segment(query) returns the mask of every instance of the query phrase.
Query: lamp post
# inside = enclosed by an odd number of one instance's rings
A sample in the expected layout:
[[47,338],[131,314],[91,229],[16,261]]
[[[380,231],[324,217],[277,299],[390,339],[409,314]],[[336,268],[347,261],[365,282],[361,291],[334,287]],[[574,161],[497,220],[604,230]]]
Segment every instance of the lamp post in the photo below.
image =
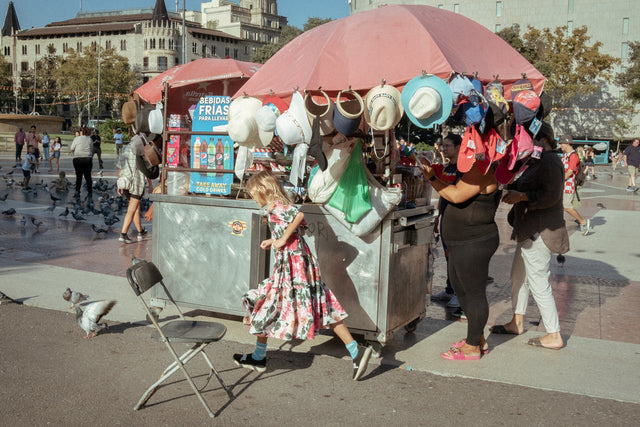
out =
[[37,76],[37,56],[36,54],[34,61],[34,94],[33,107],[32,114],[35,114],[36,110],[36,102]]
[[99,120],[100,113],[100,88],[101,66],[101,31],[99,31],[98,34],[98,71],[97,92],[97,118],[99,122],[100,118]]
[[186,9],[186,0],[183,0],[183,4],[182,23],[182,64],[186,64],[186,25],[185,21]]

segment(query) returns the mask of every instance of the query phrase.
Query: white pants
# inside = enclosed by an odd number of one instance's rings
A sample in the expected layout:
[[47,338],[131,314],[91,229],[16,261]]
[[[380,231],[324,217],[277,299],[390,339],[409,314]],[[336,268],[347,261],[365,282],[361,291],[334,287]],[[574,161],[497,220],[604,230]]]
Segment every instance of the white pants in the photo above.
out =
[[528,239],[517,244],[511,272],[511,295],[514,314],[525,315],[528,303],[529,293],[531,293],[538,307],[547,333],[560,332],[559,318],[549,279],[550,275],[550,265],[551,253],[544,243],[542,238],[538,236],[535,241]]

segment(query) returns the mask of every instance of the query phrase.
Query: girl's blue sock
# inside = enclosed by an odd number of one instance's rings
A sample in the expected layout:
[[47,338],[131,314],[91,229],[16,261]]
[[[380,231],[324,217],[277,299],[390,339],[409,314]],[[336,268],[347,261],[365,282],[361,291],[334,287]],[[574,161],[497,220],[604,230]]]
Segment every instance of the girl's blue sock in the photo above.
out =
[[256,341],[256,346],[252,354],[253,361],[254,360],[259,361],[263,360],[266,356],[267,343],[263,343]]
[[355,359],[358,353],[358,349],[357,342],[354,340],[345,345],[347,346],[346,347],[349,352],[352,359]]

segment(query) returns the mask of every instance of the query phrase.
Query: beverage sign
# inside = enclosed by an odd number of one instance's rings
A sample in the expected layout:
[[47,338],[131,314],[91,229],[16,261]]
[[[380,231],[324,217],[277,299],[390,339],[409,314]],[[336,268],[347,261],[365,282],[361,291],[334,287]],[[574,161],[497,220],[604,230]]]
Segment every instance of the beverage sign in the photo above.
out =
[[210,132],[222,129],[226,130],[228,110],[232,99],[227,96],[206,96],[201,98],[193,113],[191,144],[192,169],[201,169],[202,172],[191,172],[190,183],[190,192],[197,193],[225,195],[230,194],[233,177],[232,173],[219,173],[214,170],[233,170],[233,142],[228,135],[198,135],[198,132]]

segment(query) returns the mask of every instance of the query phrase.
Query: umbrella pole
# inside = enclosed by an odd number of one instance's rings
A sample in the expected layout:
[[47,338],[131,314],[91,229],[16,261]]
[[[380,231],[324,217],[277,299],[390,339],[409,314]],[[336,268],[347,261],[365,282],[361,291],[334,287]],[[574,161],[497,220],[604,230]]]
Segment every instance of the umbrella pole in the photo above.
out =
[[230,82],[228,79],[224,79],[226,80],[223,80],[223,96],[230,96],[228,92],[229,92],[229,86]]

